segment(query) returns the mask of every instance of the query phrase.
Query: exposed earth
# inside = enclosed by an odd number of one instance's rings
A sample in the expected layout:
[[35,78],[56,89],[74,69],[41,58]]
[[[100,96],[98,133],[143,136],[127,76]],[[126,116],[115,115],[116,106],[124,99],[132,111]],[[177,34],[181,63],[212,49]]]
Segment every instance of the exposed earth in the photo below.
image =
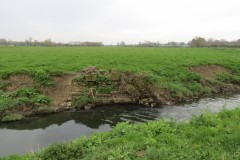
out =
[[[99,68],[92,66],[76,73],[67,73],[51,76],[51,79],[54,85],[46,86],[40,85],[31,75],[25,74],[14,74],[4,79],[0,79],[1,84],[7,84],[1,89],[8,94],[10,94],[19,90],[27,88],[34,88],[40,94],[50,99],[51,103],[41,105],[42,99],[37,109],[33,103],[30,104],[22,103],[15,107],[1,113],[0,118],[4,121],[16,120],[31,116],[36,114],[40,114],[52,112],[59,112],[64,110],[77,109],[75,110],[84,109],[90,109],[101,105],[122,104],[140,104],[145,106],[154,107],[163,104],[171,104],[189,101],[199,98],[206,95],[204,92],[197,95],[189,95],[180,98],[176,96],[172,95],[171,91],[155,83],[154,79],[143,73],[137,73],[125,71],[125,72],[114,69],[106,71],[107,70],[100,70]],[[210,82],[216,78],[216,75],[224,73],[231,73],[230,70],[220,66],[212,64],[205,65],[195,66],[189,68],[189,71],[201,76],[202,78],[199,83],[203,86],[210,88],[210,95],[226,92],[229,93],[235,93],[240,91],[239,84],[233,83],[226,83],[217,85]],[[18,118],[3,118],[12,115]],[[29,93],[29,98],[32,93]]]

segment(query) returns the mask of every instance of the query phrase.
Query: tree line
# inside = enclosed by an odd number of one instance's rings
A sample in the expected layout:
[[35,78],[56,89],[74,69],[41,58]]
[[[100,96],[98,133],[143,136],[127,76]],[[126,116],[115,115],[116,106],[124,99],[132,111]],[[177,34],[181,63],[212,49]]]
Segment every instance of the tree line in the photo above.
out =
[[117,46],[127,46],[144,47],[190,47],[194,48],[209,47],[223,47],[236,48],[240,48],[240,39],[233,41],[228,41],[223,39],[219,40],[216,40],[212,38],[206,40],[205,38],[201,37],[196,37],[187,43],[183,42],[175,42],[173,41],[165,43],[155,42],[148,41],[140,42],[137,44],[125,44],[125,42],[123,41],[117,43]]
[[183,42],[173,42],[173,41],[165,43],[156,42],[146,41],[140,42],[137,44],[127,44],[123,41],[120,42],[119,43],[118,41],[117,46],[125,46],[140,47],[188,47],[187,43]]
[[239,48],[240,46],[240,39],[233,41],[227,41],[223,39],[219,40],[216,40],[212,38],[206,40],[205,38],[201,37],[196,37],[194,38],[188,43],[190,47],[228,47],[237,48],[235,47]]
[[[196,48],[203,47],[223,47],[236,48],[240,48],[240,39],[233,41],[228,41],[223,39],[219,40],[218,40],[211,38],[206,40],[205,38],[201,37],[195,37],[187,43],[183,42],[175,42],[173,41],[165,43],[146,41],[140,42],[137,44],[127,44],[123,41],[119,42],[115,45],[109,45],[112,46],[119,46],[138,47],[198,47]],[[84,42],[74,41],[76,42],[61,43],[52,41],[50,38],[43,41],[40,41],[34,40],[30,37],[24,41],[15,41],[7,40],[3,38],[0,38],[0,46],[103,46],[105,45],[101,42],[90,42],[86,41]]]
[[87,42],[89,41],[81,42],[73,42],[65,43],[55,42],[50,39],[50,38],[43,41],[40,41],[34,40],[30,37],[24,41],[17,41],[7,40],[4,38],[0,38],[0,46],[47,46],[51,47],[58,46],[101,46],[105,45],[101,42]]

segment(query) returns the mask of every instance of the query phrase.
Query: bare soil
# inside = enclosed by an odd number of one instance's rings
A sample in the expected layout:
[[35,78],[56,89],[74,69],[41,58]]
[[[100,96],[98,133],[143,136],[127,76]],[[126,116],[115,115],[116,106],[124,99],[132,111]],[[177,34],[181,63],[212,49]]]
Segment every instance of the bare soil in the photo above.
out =
[[66,102],[74,91],[79,90],[79,87],[75,86],[72,82],[72,81],[76,75],[77,74],[65,74],[65,75],[57,77],[53,77],[53,82],[54,80],[55,84],[53,87],[47,87],[41,88],[41,91],[48,97],[53,101],[53,105],[54,107],[58,107]]
[[6,87],[6,91],[8,92],[12,92],[22,88],[25,87],[30,87],[34,86],[35,82],[34,81],[30,76],[26,75],[13,75],[15,76],[11,76],[7,81],[9,84],[10,82],[10,85]]
[[204,65],[203,65],[192,67],[190,69],[191,72],[194,72],[199,74],[206,79],[210,79],[208,80],[214,79],[214,76],[218,74],[226,72],[230,72],[229,70],[225,68],[218,65],[208,64]]

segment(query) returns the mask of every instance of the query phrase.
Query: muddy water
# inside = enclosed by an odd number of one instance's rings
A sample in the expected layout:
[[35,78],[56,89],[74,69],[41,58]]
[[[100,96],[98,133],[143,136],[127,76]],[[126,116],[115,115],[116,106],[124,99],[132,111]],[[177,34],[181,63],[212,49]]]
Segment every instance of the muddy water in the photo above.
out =
[[150,108],[139,106],[118,105],[109,107],[102,107],[94,110],[75,112],[66,112],[44,116],[22,121],[10,123],[0,124],[0,156],[6,156],[10,154],[23,154],[27,152],[36,151],[55,142],[67,142],[75,138],[85,135],[87,136],[95,132],[102,131],[109,131],[119,122],[126,121],[139,122],[143,122],[151,120],[156,120],[162,118],[172,118],[180,121],[187,120],[193,116],[191,115],[198,115],[207,109],[213,112],[218,112],[224,107],[227,109],[232,109],[240,105],[240,94],[229,98],[224,97],[220,98],[207,98],[195,103],[175,106],[162,106],[158,108]]

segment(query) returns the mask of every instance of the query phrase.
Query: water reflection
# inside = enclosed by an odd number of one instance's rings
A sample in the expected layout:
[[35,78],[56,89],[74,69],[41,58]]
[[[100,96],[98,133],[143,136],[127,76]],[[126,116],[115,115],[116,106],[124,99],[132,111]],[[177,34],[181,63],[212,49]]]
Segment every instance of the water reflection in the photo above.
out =
[[131,106],[123,105],[107,107],[101,107],[93,110],[74,112],[65,112],[49,115],[45,115],[30,119],[17,122],[7,123],[0,123],[0,156],[6,156],[10,154],[22,154],[31,151],[35,151],[47,146],[55,142],[66,142],[83,135],[87,136],[95,132],[102,131],[109,131],[119,122],[125,121],[142,122],[159,119],[163,117],[178,120],[186,120],[192,117],[192,115],[200,115],[206,108],[213,112],[219,112],[223,107],[230,109],[240,106],[240,94],[229,98],[218,98],[214,99],[210,98],[203,99],[195,103],[178,106],[164,106],[157,108],[151,108],[140,106]]
[[32,119],[9,123],[4,123],[0,124],[0,156],[5,156],[11,154],[20,154],[32,151],[36,151],[51,144],[55,142],[66,142],[84,135],[87,136],[95,132],[100,131],[110,131],[118,122],[127,121],[141,122],[156,119],[158,115],[157,113],[157,109],[152,109],[140,106],[114,106],[110,107],[102,107],[94,110],[75,112],[64,112],[55,114],[36,117]]
[[92,129],[98,129],[100,125],[107,124],[111,126],[111,127],[115,126],[118,122],[127,121],[142,122],[157,119],[158,115],[158,108],[149,108],[141,106],[134,106],[120,105],[118,106],[104,107],[100,107],[96,109],[92,110],[75,112],[65,112],[48,115],[39,116],[31,119],[14,122],[8,123],[0,123],[0,128],[12,129],[17,130],[28,130],[41,129],[45,129],[52,125],[60,126],[65,123],[69,121],[74,121],[75,124],[84,125]]

